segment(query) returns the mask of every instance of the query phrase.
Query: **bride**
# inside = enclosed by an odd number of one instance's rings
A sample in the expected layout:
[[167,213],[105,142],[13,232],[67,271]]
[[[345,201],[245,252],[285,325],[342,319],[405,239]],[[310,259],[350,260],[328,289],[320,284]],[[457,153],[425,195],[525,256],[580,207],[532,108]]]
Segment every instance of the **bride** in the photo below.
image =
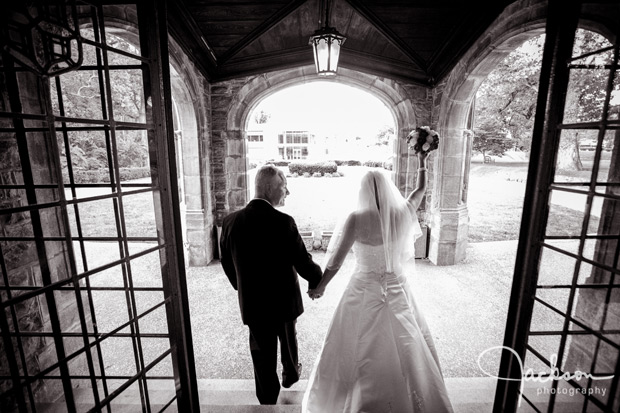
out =
[[419,165],[416,189],[405,200],[395,186],[381,171],[369,171],[362,179],[357,209],[349,215],[342,227],[334,232],[328,249],[327,264],[322,280],[316,289],[308,291],[312,299],[322,297],[327,285],[339,270],[349,251],[353,247],[356,259],[356,266],[331,322],[317,363],[312,371],[302,405],[304,413],[357,412],[381,413],[386,412],[451,412],[452,408],[447,393],[434,344],[427,325],[414,300],[407,278],[406,263],[414,258],[413,241],[422,234],[415,212],[423,197],[426,187],[426,162],[429,152],[418,152]]

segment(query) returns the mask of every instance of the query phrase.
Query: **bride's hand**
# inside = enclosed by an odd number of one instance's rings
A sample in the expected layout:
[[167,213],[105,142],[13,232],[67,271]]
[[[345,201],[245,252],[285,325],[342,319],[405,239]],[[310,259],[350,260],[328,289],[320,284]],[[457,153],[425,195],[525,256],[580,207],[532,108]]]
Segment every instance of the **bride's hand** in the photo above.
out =
[[324,293],[324,288],[315,288],[317,289],[312,289],[308,290],[308,294],[310,298],[314,300],[315,299],[321,298]]
[[426,152],[420,151],[422,152],[418,152],[417,155],[419,161],[422,162],[426,161],[430,154],[430,152]]

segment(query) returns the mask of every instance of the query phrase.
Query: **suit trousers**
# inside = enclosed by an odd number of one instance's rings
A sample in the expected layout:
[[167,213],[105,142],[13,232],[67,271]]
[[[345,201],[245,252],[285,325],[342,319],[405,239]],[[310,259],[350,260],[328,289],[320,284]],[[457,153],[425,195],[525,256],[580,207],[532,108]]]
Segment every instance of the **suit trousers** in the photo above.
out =
[[253,362],[257,397],[261,404],[276,404],[280,390],[280,384],[277,373],[277,344],[279,339],[280,344],[281,362],[283,367],[282,376],[283,381],[294,382],[299,379],[298,364],[298,350],[296,334],[296,319],[288,322],[256,323],[248,325],[250,333],[249,338],[251,354]]

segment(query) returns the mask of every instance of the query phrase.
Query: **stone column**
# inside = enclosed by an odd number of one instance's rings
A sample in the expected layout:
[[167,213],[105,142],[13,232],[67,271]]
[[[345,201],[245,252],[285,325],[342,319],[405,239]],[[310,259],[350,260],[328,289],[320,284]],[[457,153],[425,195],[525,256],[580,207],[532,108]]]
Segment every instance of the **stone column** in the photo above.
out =
[[468,210],[463,198],[463,188],[465,177],[465,168],[468,153],[462,129],[455,128],[444,130],[441,139],[439,155],[434,161],[436,168],[436,177],[433,183],[433,193],[441,196],[433,198],[430,221],[431,235],[429,253],[429,258],[435,265],[453,265],[465,259],[468,234]]

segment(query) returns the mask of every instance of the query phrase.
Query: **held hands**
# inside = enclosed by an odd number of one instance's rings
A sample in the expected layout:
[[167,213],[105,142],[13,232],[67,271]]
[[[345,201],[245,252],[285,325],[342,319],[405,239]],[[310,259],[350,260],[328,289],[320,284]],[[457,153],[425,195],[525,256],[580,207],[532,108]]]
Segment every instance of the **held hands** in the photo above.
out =
[[307,293],[312,300],[316,299],[321,298],[324,293],[325,289],[326,288],[319,288],[319,287],[315,289],[309,289]]

